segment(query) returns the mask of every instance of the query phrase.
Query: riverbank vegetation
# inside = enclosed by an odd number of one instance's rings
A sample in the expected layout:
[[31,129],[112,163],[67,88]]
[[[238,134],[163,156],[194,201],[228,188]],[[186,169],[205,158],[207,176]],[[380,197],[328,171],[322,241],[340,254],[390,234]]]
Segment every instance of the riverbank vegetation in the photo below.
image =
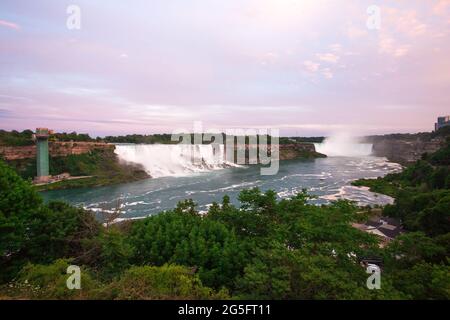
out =
[[368,186],[372,191],[385,194],[392,196],[396,199],[394,204],[386,206],[383,211],[385,215],[401,219],[405,228],[410,231],[418,231],[423,232],[430,236],[442,236],[447,235],[450,231],[450,138],[447,138],[446,145],[435,153],[423,155],[422,159],[410,166],[400,173],[390,174],[385,177],[372,180],[359,180],[353,183],[355,186]]
[[[72,176],[83,176],[88,177],[83,179],[66,180],[46,185],[36,187],[38,191],[73,188],[92,187],[124,183],[141,180],[150,177],[143,168],[136,164],[129,164],[120,162],[113,149],[95,150],[88,153],[77,155],[69,155],[65,157],[49,157],[50,174],[54,176],[64,173],[68,173]],[[32,180],[36,175],[36,159],[24,159],[20,160],[8,161],[8,165],[14,169],[23,179]]]
[[[274,191],[262,192],[256,189],[242,191],[239,198],[241,205],[236,208],[226,196],[221,203],[213,203],[206,215],[200,214],[192,200],[183,201],[173,210],[140,220],[104,225],[97,221],[91,212],[59,202],[44,203],[33,187],[0,161],[0,298],[7,299],[219,299],[237,298],[248,299],[446,299],[450,298],[449,240],[448,233],[431,234],[426,232],[412,232],[401,236],[382,249],[377,237],[352,227],[351,223],[365,218],[351,202],[339,201],[327,206],[315,206],[308,203],[309,196],[305,191],[290,199],[278,200]],[[382,290],[369,290],[366,286],[367,273],[360,262],[364,257],[383,257]],[[66,286],[68,265],[79,265],[82,271],[82,290],[69,290]],[[430,219],[441,219],[432,213]]]
[[[121,136],[110,136],[93,138],[89,134],[73,132],[69,133],[64,132],[60,133],[56,132],[50,136],[50,141],[57,141],[66,142],[70,141],[77,142],[95,142],[118,143],[147,144],[177,144],[178,141],[171,141],[172,135],[170,134],[154,134],[148,135],[136,134]],[[21,132],[0,130],[0,146],[22,146],[33,145],[34,143],[32,139],[33,131],[31,130],[25,130]],[[280,144],[305,143],[321,143],[326,138],[322,137],[279,137]],[[225,141],[225,136],[223,133],[223,141]],[[203,143],[211,143],[207,141]],[[248,143],[248,138],[246,140]]]
[[[9,146],[13,147],[34,145],[35,143],[33,140],[33,130],[25,130],[21,132],[15,131],[16,130],[10,131],[0,130],[0,146]],[[61,133],[55,133],[50,136],[49,141],[62,141],[85,142],[97,142],[102,139],[97,138],[97,139],[92,138],[87,134],[80,134],[76,132],[68,133],[65,132]]]
[[20,146],[24,146],[33,145],[34,143],[32,139],[33,132],[30,130],[25,130],[21,132],[15,131],[11,131],[11,132],[3,130],[0,130],[0,146],[11,146],[15,147]]

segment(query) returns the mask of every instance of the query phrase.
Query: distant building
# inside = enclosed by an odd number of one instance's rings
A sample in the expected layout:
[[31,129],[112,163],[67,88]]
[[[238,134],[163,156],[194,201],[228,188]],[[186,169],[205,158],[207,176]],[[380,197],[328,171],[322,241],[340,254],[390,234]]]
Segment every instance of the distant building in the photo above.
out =
[[372,234],[376,235],[381,238],[381,242],[380,247],[383,247],[400,235],[404,233],[404,230],[399,220],[393,218],[387,217],[374,216],[370,218],[367,222],[363,224],[357,223],[353,223],[352,226],[362,231]]
[[442,117],[438,117],[437,122],[436,124],[435,122],[435,131],[436,131],[444,127],[449,126],[450,126],[450,116],[444,116]]

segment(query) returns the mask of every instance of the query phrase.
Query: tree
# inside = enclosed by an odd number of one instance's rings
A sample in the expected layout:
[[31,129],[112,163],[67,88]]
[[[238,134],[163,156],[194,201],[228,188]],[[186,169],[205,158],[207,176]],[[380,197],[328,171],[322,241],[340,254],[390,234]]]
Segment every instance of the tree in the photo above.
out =
[[23,180],[11,169],[0,161],[0,266],[2,270],[0,281],[6,281],[12,278],[27,262],[38,263],[49,263],[59,258],[84,256],[87,242],[97,236],[101,225],[96,221],[91,213],[82,209],[75,208],[60,202],[55,202],[45,205],[41,198],[33,188],[30,183]]
[[133,267],[126,271],[120,279],[110,284],[106,289],[103,296],[108,299],[138,300],[192,299],[224,299],[228,297],[226,291],[220,291],[218,294],[208,287],[204,287],[198,276],[188,268],[175,265],[164,265],[160,267],[149,266]]
[[167,263],[173,263],[190,267],[197,268],[201,279],[207,285],[214,288],[225,286],[233,289],[235,277],[241,273],[245,264],[247,253],[247,248],[245,244],[239,241],[235,234],[222,223],[201,216],[193,211],[192,203],[186,208],[184,203],[179,205],[176,210],[159,214],[134,223],[129,238],[129,243],[134,249],[132,262],[139,265],[146,264],[161,266]]
[[43,208],[43,203],[40,197],[33,189],[30,183],[24,181],[11,169],[0,160],[0,268],[7,272],[2,272],[0,276],[1,280],[10,275],[10,272],[18,271],[18,267],[15,263],[17,259],[23,258],[24,251],[33,240],[36,233],[33,227],[35,223],[45,219],[46,212]]

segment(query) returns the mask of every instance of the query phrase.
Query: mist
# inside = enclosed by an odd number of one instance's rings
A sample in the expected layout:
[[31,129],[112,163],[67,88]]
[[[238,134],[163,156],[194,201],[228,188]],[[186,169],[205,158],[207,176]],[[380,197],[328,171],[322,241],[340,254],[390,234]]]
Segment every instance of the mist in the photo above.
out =
[[362,143],[358,137],[354,135],[347,133],[340,132],[342,133],[336,133],[331,136],[326,138],[324,142],[316,145],[316,150],[330,157],[357,157],[370,156],[372,153],[372,144],[368,143]]

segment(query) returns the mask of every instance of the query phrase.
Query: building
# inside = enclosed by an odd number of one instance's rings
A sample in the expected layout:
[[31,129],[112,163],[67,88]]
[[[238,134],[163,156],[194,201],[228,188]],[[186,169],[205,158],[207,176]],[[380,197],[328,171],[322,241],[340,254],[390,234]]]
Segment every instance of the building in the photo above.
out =
[[435,131],[436,131],[444,127],[449,126],[450,126],[450,116],[444,116],[442,117],[438,117],[437,122],[436,124],[435,122]]
[[394,218],[386,217],[375,216],[370,218],[367,222],[363,224],[357,223],[353,223],[352,226],[362,231],[378,236],[382,240],[380,246],[383,247],[400,235],[404,232],[401,222]]

